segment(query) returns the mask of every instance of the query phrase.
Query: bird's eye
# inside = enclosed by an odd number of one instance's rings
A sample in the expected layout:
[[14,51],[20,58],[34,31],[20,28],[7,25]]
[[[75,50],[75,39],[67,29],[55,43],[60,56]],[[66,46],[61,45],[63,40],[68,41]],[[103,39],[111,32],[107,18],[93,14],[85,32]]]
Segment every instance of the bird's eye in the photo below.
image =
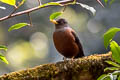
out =
[[59,25],[60,24],[64,23],[62,21],[58,21]]
[[61,20],[61,24],[64,24],[66,22],[62,21]]

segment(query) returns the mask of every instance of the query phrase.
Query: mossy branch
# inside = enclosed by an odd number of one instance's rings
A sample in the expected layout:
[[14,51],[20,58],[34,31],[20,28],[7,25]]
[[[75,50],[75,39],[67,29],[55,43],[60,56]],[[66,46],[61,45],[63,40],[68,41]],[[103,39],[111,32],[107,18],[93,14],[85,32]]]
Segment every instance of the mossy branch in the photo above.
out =
[[96,80],[102,73],[103,75],[104,69],[104,68],[108,66],[104,61],[107,60],[113,60],[111,59],[111,55],[112,53],[111,52],[104,54],[99,54],[98,56],[98,54],[82,58],[71,60],[70,60],[54,63],[41,65],[33,68],[25,69],[27,70],[22,70],[14,72],[0,76],[0,80]]

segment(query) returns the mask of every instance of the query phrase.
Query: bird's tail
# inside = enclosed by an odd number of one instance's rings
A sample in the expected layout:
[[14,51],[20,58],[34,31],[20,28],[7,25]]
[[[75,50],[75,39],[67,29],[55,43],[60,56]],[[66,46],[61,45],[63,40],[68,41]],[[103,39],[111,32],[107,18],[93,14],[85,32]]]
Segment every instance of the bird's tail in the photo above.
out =
[[84,57],[85,56],[83,50],[84,49],[80,49],[79,53],[74,57],[77,58]]
[[82,46],[79,39],[76,35],[75,32],[72,32],[73,36],[74,34],[76,44],[78,45],[79,51],[79,53],[73,58],[79,58],[85,56],[83,50]]

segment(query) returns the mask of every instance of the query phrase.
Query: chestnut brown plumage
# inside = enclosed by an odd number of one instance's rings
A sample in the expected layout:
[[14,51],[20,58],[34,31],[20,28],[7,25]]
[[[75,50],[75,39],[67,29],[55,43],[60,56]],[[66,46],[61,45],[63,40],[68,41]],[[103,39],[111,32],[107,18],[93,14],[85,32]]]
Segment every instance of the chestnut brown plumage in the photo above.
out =
[[54,44],[58,52],[61,53],[64,57],[69,58],[77,58],[85,56],[84,55],[82,46],[79,39],[76,34],[74,30],[73,29],[69,27],[68,22],[64,19],[60,18],[62,19],[58,19],[57,21],[53,20],[50,22],[53,22],[55,25],[55,32],[53,34],[53,38]]

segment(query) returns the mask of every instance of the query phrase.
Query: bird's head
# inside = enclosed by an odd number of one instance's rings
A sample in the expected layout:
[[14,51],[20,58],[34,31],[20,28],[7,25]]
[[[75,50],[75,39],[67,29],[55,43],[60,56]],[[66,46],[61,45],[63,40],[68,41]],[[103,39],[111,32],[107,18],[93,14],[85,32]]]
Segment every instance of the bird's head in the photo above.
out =
[[68,23],[65,19],[61,18],[57,20],[51,20],[52,23],[55,24],[56,29],[57,28],[61,28],[68,27],[68,25],[67,27]]

